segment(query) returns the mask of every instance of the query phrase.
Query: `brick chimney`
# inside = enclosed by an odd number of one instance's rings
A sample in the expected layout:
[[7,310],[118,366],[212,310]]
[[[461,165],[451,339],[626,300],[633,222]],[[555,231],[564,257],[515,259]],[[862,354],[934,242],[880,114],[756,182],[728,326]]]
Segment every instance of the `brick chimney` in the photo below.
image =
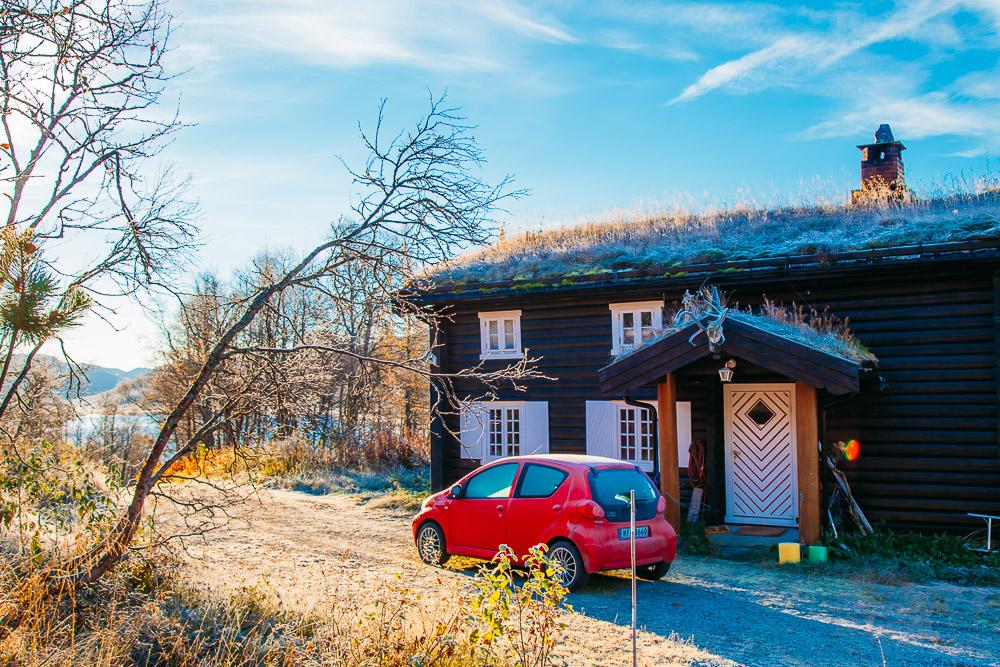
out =
[[856,146],[862,151],[861,166],[861,190],[852,192],[856,199],[858,193],[867,189],[876,189],[887,186],[890,192],[904,198],[906,193],[902,155],[905,146],[900,142],[895,140],[889,124],[881,124],[875,132],[874,143]]

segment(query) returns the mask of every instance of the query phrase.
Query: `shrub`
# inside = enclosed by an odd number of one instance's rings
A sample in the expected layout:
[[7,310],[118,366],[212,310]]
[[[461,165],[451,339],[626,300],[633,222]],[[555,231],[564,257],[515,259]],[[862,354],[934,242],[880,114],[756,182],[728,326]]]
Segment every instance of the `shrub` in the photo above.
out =
[[950,534],[929,535],[911,532],[894,532],[880,525],[871,535],[847,535],[844,540],[847,552],[833,544],[835,555],[845,566],[871,572],[871,578],[896,581],[935,579],[965,584],[992,585],[1000,584],[1000,553],[984,554],[968,548],[962,536]]
[[530,549],[530,553],[524,564],[526,573],[520,586],[515,584],[513,566],[518,560],[510,547],[504,545],[489,566],[480,569],[475,582],[478,592],[471,604],[471,616],[473,623],[472,640],[481,647],[483,662],[509,659],[521,667],[541,667],[550,664],[552,651],[564,626],[559,615],[568,591],[561,583],[559,565],[546,558],[547,545],[541,544]]
[[706,534],[706,528],[704,522],[698,521],[692,524],[685,521],[682,524],[680,534],[678,540],[678,547],[681,553],[694,556],[707,556],[712,555],[715,551]]
[[116,476],[112,475],[102,480],[78,455],[74,449],[43,440],[29,444],[22,443],[3,448],[0,452],[0,531],[10,530],[16,533],[16,540],[22,554],[29,552],[40,553],[44,542],[55,542],[78,530],[89,536],[98,533],[112,515],[112,497],[116,489]]

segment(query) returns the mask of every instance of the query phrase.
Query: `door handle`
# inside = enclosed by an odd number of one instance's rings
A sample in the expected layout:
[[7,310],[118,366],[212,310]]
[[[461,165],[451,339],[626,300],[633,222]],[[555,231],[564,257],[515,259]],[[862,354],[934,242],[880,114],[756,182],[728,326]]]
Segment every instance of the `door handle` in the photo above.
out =
[[557,512],[561,510],[562,509],[562,505],[560,504],[556,504],[552,506],[552,510]]
[[503,513],[504,509],[504,505],[500,504],[499,503],[496,507],[496,511],[499,513]]

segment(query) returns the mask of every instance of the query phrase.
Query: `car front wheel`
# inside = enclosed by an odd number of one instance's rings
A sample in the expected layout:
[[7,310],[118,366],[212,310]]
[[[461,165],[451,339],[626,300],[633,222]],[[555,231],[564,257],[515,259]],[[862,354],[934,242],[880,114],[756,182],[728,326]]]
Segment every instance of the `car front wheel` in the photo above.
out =
[[552,544],[548,556],[550,561],[557,563],[561,566],[561,584],[572,591],[585,584],[589,577],[585,569],[583,559],[577,547],[572,543],[566,540],[558,540]]
[[643,566],[637,566],[636,571],[636,576],[645,580],[655,581],[660,579],[667,574],[670,568],[670,563],[664,562],[657,563]]
[[450,556],[446,550],[444,533],[436,523],[428,522],[422,525],[418,531],[416,543],[421,560],[427,564],[439,566],[445,564]]

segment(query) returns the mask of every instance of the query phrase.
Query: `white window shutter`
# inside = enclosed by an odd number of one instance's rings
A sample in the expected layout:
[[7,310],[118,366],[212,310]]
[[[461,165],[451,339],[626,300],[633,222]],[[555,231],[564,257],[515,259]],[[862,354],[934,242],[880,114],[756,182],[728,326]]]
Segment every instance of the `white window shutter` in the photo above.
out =
[[586,401],[586,452],[590,455],[617,458],[617,448],[616,408],[613,402],[607,401]]
[[687,468],[689,464],[689,450],[692,438],[691,402],[683,401],[676,402],[676,419],[677,435],[678,457],[678,464],[680,468]]
[[484,408],[481,403],[475,402],[462,409],[460,417],[460,458],[481,460],[483,456],[483,443],[487,421]]
[[525,440],[521,450],[523,454],[544,454],[549,453],[549,432],[548,403],[544,401],[529,401],[524,403],[524,426]]

